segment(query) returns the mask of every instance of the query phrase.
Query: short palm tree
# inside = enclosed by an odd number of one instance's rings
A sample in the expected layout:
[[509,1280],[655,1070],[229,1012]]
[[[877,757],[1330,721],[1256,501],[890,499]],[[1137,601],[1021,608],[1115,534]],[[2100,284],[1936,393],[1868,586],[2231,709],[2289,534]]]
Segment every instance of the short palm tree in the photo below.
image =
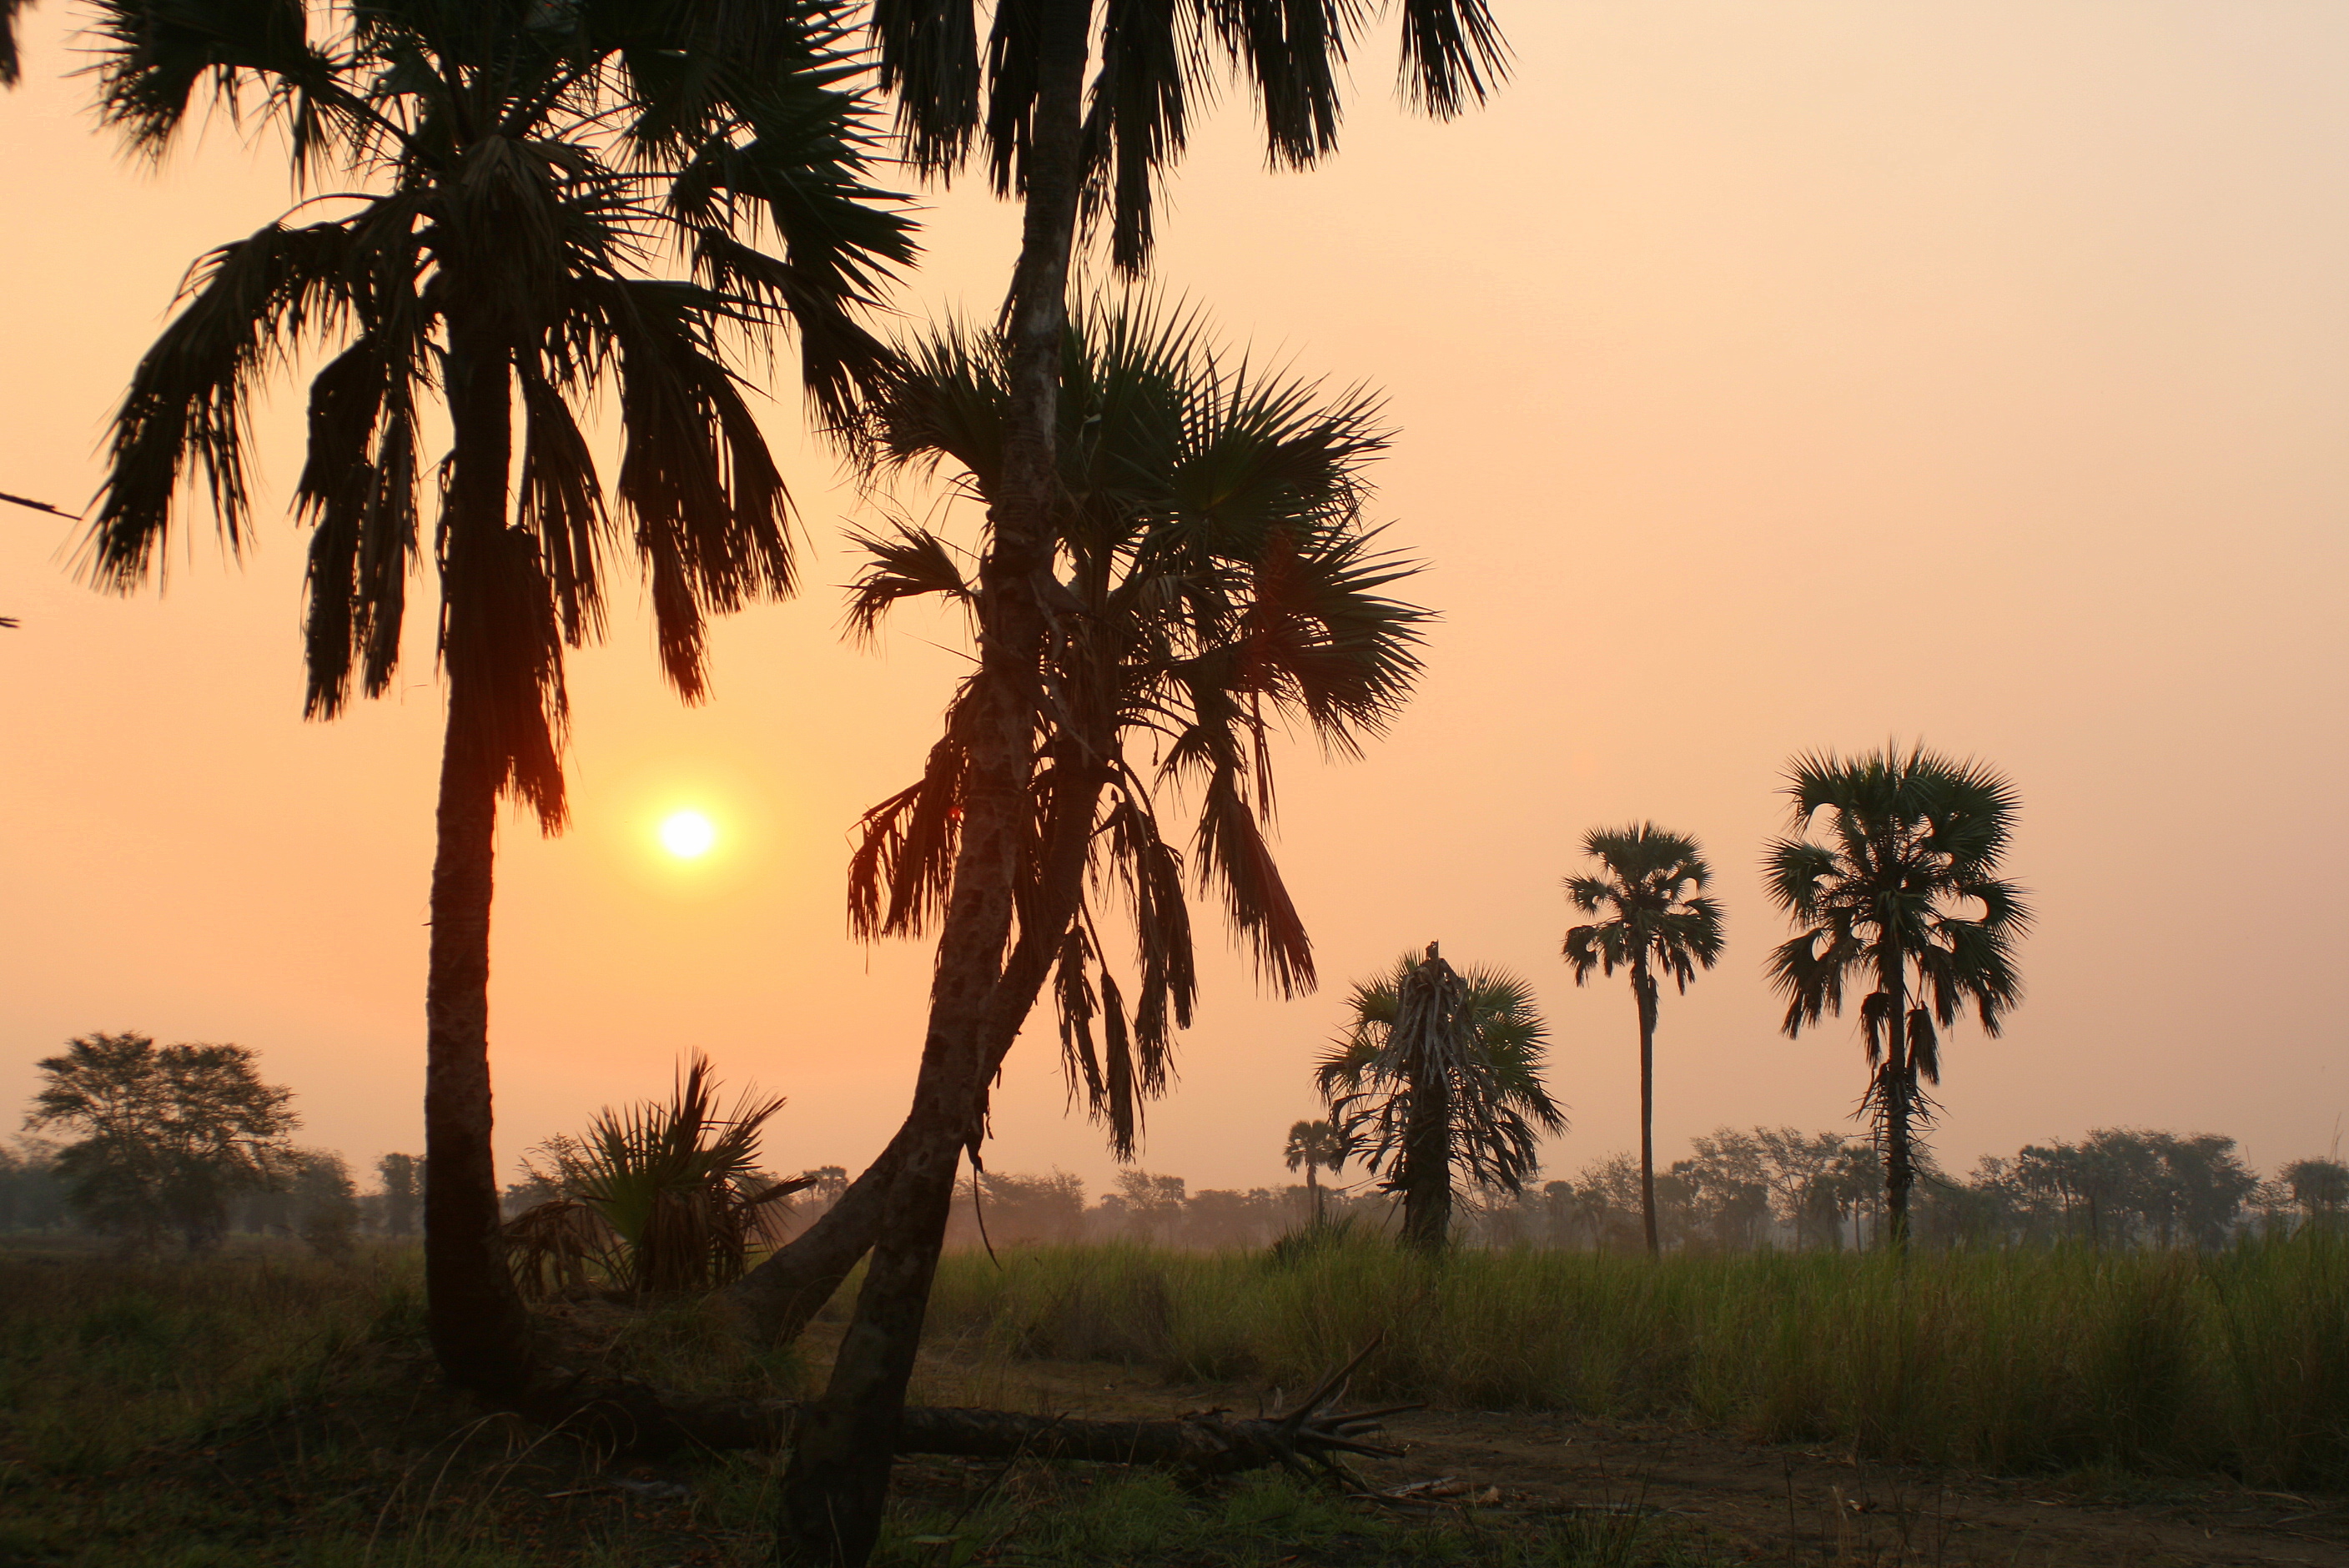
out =
[[[1934,1107],[1923,1085],[1940,1083],[1941,1037],[1970,1003],[1983,1031],[1994,1037],[2023,991],[2014,950],[2031,918],[2021,888],[1999,874],[2019,806],[2012,784],[1988,767],[1914,748],[1904,756],[1890,748],[1848,759],[1828,753],[1798,757],[1787,772],[1795,836],[1775,841],[1764,858],[1769,895],[1797,927],[1797,934],[1775,949],[1768,967],[1774,986],[1788,1004],[1782,1027],[1790,1038],[1830,1013],[1841,1016],[1847,986],[1864,983],[1858,1019],[1871,1075],[1862,1109],[1872,1116],[1884,1170],[1888,1240],[1901,1250],[1909,1240],[1909,1196],[1916,1177],[1915,1128],[1929,1124]],[[1831,830],[1827,844],[1799,837],[1824,813]]]
[[1654,1197],[1653,1118],[1653,1047],[1660,998],[1659,972],[1672,977],[1682,995],[1698,967],[1713,968],[1723,948],[1723,916],[1717,902],[1703,894],[1712,875],[1695,840],[1643,823],[1618,830],[1594,830],[1585,836],[1584,851],[1600,863],[1602,874],[1569,876],[1564,885],[1575,909],[1607,918],[1568,930],[1562,951],[1579,985],[1596,970],[1609,977],[1619,967],[1628,968],[1638,1010],[1640,1035],[1642,1215],[1646,1244],[1651,1257],[1661,1253]]
[[[98,585],[128,592],[157,569],[181,489],[199,480],[233,551],[249,534],[248,409],[261,377],[314,342],[333,352],[311,384],[308,450],[295,508],[309,525],[306,712],[321,718],[388,687],[398,658],[409,575],[427,561],[438,571],[437,653],[448,690],[427,993],[427,1276],[431,1340],[445,1369],[463,1385],[503,1394],[530,1370],[523,1313],[499,1248],[486,1043],[489,930],[497,801],[516,798],[552,832],[564,822],[564,652],[600,630],[611,556],[626,552],[647,581],[663,671],[688,702],[705,694],[704,618],[792,586],[786,490],[730,360],[796,325],[806,385],[832,419],[850,418],[858,387],[886,357],[852,316],[886,265],[910,254],[905,221],[862,183],[864,119],[832,10],[814,0],[745,8],[723,0],[397,0],[326,6],[212,0],[103,0],[98,70],[103,112],[141,152],[160,153],[197,107],[265,104],[287,134],[298,178],[337,168],[347,188],[230,244],[200,262],[181,311],[140,363],[119,415],[84,565]],[[579,416],[605,391],[616,413],[621,452],[610,503]],[[424,449],[434,398],[447,409],[450,447],[437,462]]]
[[1350,999],[1347,1028],[1317,1068],[1317,1079],[1342,1138],[1372,1173],[1385,1170],[1381,1186],[1403,1200],[1405,1241],[1426,1251],[1440,1251],[1448,1241],[1456,1169],[1475,1184],[1516,1194],[1538,1168],[1537,1135],[1565,1130],[1566,1117],[1541,1083],[1547,1032],[1525,980],[1497,970],[1454,971],[1432,943],[1423,956],[1405,954],[1390,973],[1357,984]]
[[1341,1169],[1350,1151],[1336,1127],[1327,1120],[1299,1120],[1291,1126],[1283,1150],[1287,1169],[1305,1171],[1313,1222],[1319,1225],[1324,1218],[1322,1191],[1318,1182],[1318,1170],[1328,1169],[1334,1172]]

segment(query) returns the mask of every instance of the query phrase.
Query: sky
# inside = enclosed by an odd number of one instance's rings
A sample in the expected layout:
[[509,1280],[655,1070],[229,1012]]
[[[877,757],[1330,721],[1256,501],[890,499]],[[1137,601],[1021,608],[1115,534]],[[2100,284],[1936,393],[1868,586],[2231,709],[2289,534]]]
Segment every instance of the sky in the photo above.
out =
[[[1761,965],[1785,931],[1756,874],[1791,754],[1918,739],[2003,769],[2023,801],[2009,870],[2034,896],[2024,1002],[2000,1039],[1964,1026],[1944,1047],[1943,1163],[2118,1124],[2230,1133],[2262,1168],[2338,1147],[2349,1105],[2340,955],[2348,944],[2349,570],[2349,13],[2329,3],[1496,0],[1516,75],[1489,108],[1440,126],[1402,112],[1390,88],[1391,34],[1361,51],[1340,154],[1313,172],[1268,172],[1243,98],[1218,105],[1163,208],[1155,286],[1210,313],[1226,345],[1331,384],[1378,387],[1398,432],[1371,511],[1425,566],[1412,593],[1440,614],[1413,706],[1359,761],[1283,755],[1280,854],[1324,977],[1315,995],[1272,998],[1207,924],[1204,1000],[1140,1159],[1199,1188],[1271,1185],[1350,983],[1424,944],[1530,979],[1551,1027],[1551,1086],[1573,1124],[1545,1153],[1554,1177],[1637,1142],[1636,1030],[1628,985],[1576,987],[1557,954],[1582,833],[1644,817],[1704,841],[1729,920],[1723,964],[1661,1008],[1656,1133],[1666,1158],[1718,1124],[1848,1128],[1864,1067],[1847,1023],[1785,1040]],[[244,1044],[298,1094],[305,1140],[354,1160],[420,1146],[426,896],[441,707],[427,644],[413,636],[396,691],[328,725],[300,719],[299,364],[260,413],[259,545],[233,564],[192,510],[164,592],[102,598],[71,577],[72,525],[0,507],[0,1109],[30,1096],[38,1058],[94,1029]],[[501,1164],[611,1103],[664,1092],[685,1050],[790,1099],[767,1138],[771,1168],[864,1164],[902,1116],[918,1051],[929,954],[845,933],[846,833],[860,810],[914,779],[961,661],[949,625],[913,623],[864,651],[841,638],[845,525],[872,515],[781,386],[764,416],[802,509],[808,591],[726,620],[712,637],[715,700],[687,710],[660,684],[641,603],[572,663],[574,828],[551,841],[512,814],[501,828],[491,1013]],[[51,0],[27,19],[26,82],[0,109],[0,490],[78,509],[96,489],[103,424],[196,255],[269,222],[291,201],[278,147],[217,123],[156,170],[129,162],[94,126],[73,35],[88,12]],[[926,258],[897,300],[907,318],[993,308],[1009,274],[1016,216],[975,182],[923,196]],[[1098,1130],[1067,1112],[1051,1030],[1030,1026],[998,1093],[989,1168],[1112,1176]],[[720,839],[698,862],[665,856],[654,828],[680,808],[705,810]]]

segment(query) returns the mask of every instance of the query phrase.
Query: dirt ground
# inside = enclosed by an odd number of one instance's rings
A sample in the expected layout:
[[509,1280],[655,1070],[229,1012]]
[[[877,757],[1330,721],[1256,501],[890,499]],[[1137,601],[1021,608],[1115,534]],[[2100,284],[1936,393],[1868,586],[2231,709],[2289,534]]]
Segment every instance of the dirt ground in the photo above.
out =
[[[2189,1564],[2293,1564],[2349,1568],[2349,1500],[2255,1491],[2212,1480],[2090,1483],[2079,1478],[2009,1479],[1871,1462],[1836,1449],[1754,1445],[1729,1434],[1661,1424],[1616,1423],[1555,1415],[1426,1409],[1392,1418],[1388,1437],[1404,1456],[1360,1465],[1373,1494],[1420,1484],[1420,1491],[1373,1504],[1401,1512],[1474,1506],[1527,1513],[1641,1510],[1706,1540],[1724,1561],[1869,1565],[2011,1565],[2014,1568],[2163,1568]],[[925,1396],[936,1400],[1096,1416],[1166,1414],[1220,1406],[1255,1414],[1276,1392],[1231,1387],[1167,1386],[1147,1374],[1087,1364],[1023,1364],[977,1370],[935,1366]]]

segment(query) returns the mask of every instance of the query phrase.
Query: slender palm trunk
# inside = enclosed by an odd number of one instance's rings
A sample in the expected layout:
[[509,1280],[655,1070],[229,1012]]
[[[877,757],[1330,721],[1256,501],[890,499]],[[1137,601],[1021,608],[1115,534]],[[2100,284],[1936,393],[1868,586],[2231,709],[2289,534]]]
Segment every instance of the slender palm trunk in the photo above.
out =
[[504,524],[511,445],[508,378],[503,357],[461,342],[452,331],[449,395],[455,436],[450,526],[443,584],[453,634],[448,654],[449,705],[437,810],[427,1003],[426,1160],[424,1205],[428,1328],[437,1359],[453,1384],[501,1398],[519,1391],[532,1371],[527,1318],[501,1248],[487,1034],[490,928],[497,799],[503,771],[492,749],[478,648],[471,635],[481,552]]
[[1882,979],[1888,1003],[1882,1109],[1885,1134],[1887,1240],[1893,1252],[1905,1255],[1909,1241],[1909,1199],[1914,1178],[1911,1131],[1913,1075],[1907,1045],[1906,1022],[1905,954],[1888,940],[1889,954]]
[[[860,1568],[877,1539],[899,1416],[916,1351],[962,1152],[980,1139],[1001,1016],[1031,1006],[1035,991],[1005,972],[1024,834],[1033,816],[1029,784],[1037,653],[1048,631],[1038,584],[1050,569],[1060,356],[1080,185],[1081,93],[1090,18],[1090,0],[1057,0],[1040,7],[1040,89],[1027,162],[1022,249],[1008,309],[1010,352],[1003,491],[990,509],[991,542],[981,565],[981,686],[953,887],[940,938],[924,1055],[898,1170],[888,1183],[868,1273],[824,1395],[802,1417],[782,1486],[784,1554],[802,1561]],[[1030,954],[1037,986],[1046,961]]]
[[1309,1158],[1305,1163],[1308,1182],[1311,1223],[1317,1227],[1323,1223],[1323,1208],[1321,1191],[1318,1182],[1316,1163]]
[[1661,1249],[1654,1193],[1653,1156],[1653,1042],[1658,1016],[1657,990],[1642,952],[1633,957],[1632,982],[1639,1014],[1640,1049],[1641,1202],[1645,1244],[1651,1258],[1660,1256]]

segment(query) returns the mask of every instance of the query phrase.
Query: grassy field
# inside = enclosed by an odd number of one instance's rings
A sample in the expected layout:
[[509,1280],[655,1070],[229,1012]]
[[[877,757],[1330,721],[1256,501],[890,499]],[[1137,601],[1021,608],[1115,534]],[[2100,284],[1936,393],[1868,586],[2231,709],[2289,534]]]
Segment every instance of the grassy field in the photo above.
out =
[[[1811,1255],[1645,1261],[1557,1253],[1463,1253],[1440,1270],[1378,1245],[1328,1245],[1290,1262],[1104,1247],[954,1255],[940,1279],[922,1399],[1019,1402],[1022,1367],[1118,1362],[1169,1383],[1299,1388],[1377,1334],[1385,1336],[1357,1390],[1470,1408],[1549,1408],[1696,1423],[1767,1440],[1833,1439],[1860,1452],[1987,1470],[2234,1476],[2255,1485],[2349,1491],[2349,1247],[2301,1241],[2219,1255],[2023,1253],[1920,1258],[1903,1272],[1879,1259]],[[423,1345],[415,1254],[378,1251],[338,1265],[286,1248],[141,1262],[55,1247],[0,1249],[0,1568],[24,1564],[749,1564],[771,1553],[773,1458],[740,1454],[639,1467],[467,1407],[440,1391]],[[1484,1563],[1560,1568],[1715,1561],[1703,1534],[1608,1515],[1536,1519],[1469,1510],[1414,1521],[1269,1477],[1186,1493],[1164,1478],[1086,1467],[908,1461],[883,1561],[895,1566]],[[812,1377],[798,1353],[750,1354],[686,1307],[641,1313],[602,1307],[591,1323],[601,1365],[688,1387],[795,1396]]]
[[953,1256],[935,1294],[934,1326],[987,1337],[1004,1356],[1123,1361],[1185,1380],[1247,1379],[1298,1388],[1382,1335],[1357,1389],[1477,1408],[1537,1408],[1692,1420],[1765,1441],[1837,1441],[1872,1457],[1949,1464],[1992,1473],[2080,1470],[2227,1474],[2255,1485],[2349,1490],[2349,1247],[2336,1237],[2252,1243],[2220,1254],[2023,1251],[1919,1255],[1904,1269],[1881,1255],[1803,1253],[1648,1259],[1554,1252],[1464,1253],[1436,1267],[1377,1243],[1339,1243],[1289,1262],[1101,1246]]

